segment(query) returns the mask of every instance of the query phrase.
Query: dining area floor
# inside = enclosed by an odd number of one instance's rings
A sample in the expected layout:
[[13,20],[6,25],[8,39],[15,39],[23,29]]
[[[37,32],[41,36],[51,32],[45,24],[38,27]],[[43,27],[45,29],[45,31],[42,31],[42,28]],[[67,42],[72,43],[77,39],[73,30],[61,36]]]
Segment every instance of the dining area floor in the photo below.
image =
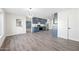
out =
[[4,50],[2,51],[79,51],[79,42],[66,39],[58,38],[53,37],[50,33],[49,31],[40,31],[42,32],[32,33],[28,33],[16,35],[6,37],[6,38],[1,48],[2,49]]

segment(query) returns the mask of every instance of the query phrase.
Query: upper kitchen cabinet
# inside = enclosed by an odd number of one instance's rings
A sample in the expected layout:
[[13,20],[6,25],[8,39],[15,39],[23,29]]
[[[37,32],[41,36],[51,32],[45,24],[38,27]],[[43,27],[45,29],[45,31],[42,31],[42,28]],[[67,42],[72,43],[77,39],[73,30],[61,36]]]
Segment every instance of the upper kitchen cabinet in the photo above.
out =
[[39,20],[37,19],[39,18],[33,17],[32,20],[33,24],[37,24]]
[[45,19],[40,19],[40,23],[42,24],[46,24],[47,20]]
[[47,20],[45,19],[34,17],[32,18],[33,24],[38,24],[38,23],[42,24],[46,24]]

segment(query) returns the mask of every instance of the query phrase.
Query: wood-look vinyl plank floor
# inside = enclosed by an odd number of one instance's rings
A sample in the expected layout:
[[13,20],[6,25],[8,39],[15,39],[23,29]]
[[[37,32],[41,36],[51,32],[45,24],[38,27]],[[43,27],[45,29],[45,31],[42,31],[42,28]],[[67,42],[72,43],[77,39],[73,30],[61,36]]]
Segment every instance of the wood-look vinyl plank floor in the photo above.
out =
[[2,49],[7,49],[4,51],[79,51],[79,42],[70,40],[68,40],[60,38],[54,38],[50,33],[50,31],[45,31],[41,32],[33,33],[19,34],[21,35],[8,36],[5,40],[2,46]]

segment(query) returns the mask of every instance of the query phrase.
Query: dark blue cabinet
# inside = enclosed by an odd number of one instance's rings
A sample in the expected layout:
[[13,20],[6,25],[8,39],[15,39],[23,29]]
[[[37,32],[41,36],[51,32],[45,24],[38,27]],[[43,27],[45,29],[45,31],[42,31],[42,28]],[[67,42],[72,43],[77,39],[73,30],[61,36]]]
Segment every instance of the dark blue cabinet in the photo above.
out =
[[33,24],[38,24],[38,20],[39,22],[38,18],[34,17],[32,19]]
[[46,24],[47,20],[45,19],[41,19],[40,22],[42,24]]
[[33,30],[31,31],[35,32],[39,32],[39,31],[38,27],[33,27]]
[[[37,24],[37,26],[32,28],[32,32],[37,32],[46,30],[45,29],[45,27],[42,27],[40,24],[45,24],[46,24],[47,20],[48,19],[37,18],[39,17],[33,17],[32,20],[33,24]],[[37,23],[41,23],[39,24]]]
[[37,18],[38,17],[33,17],[32,20],[33,24],[38,24],[40,21],[40,24],[46,24],[47,20],[48,19]]

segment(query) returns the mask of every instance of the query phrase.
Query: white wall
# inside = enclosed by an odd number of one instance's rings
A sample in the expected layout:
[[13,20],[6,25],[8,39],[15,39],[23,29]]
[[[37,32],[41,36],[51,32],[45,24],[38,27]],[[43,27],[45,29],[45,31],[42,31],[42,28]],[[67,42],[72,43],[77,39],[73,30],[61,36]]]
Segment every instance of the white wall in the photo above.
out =
[[0,48],[2,46],[2,42],[3,43],[6,36],[6,24],[5,13],[2,8],[1,10],[0,8],[0,17],[1,15],[0,20],[0,34],[1,32],[0,39]]
[[3,24],[2,13],[0,13],[0,37],[2,35],[3,29]]
[[62,11],[58,13],[58,37],[64,38],[67,39],[67,12],[66,11]]
[[[58,37],[64,38],[67,39],[67,38],[72,40],[79,41],[79,9],[69,9],[67,10],[66,8],[66,10],[59,12],[58,13]],[[67,27],[68,29],[68,27],[72,28],[68,31]],[[68,34],[69,34],[69,35],[68,36]]]
[[[26,33],[26,17],[25,16],[21,16],[9,14],[7,14],[7,36],[13,35]],[[16,24],[16,19],[21,19],[22,21],[22,27],[17,27]]]

